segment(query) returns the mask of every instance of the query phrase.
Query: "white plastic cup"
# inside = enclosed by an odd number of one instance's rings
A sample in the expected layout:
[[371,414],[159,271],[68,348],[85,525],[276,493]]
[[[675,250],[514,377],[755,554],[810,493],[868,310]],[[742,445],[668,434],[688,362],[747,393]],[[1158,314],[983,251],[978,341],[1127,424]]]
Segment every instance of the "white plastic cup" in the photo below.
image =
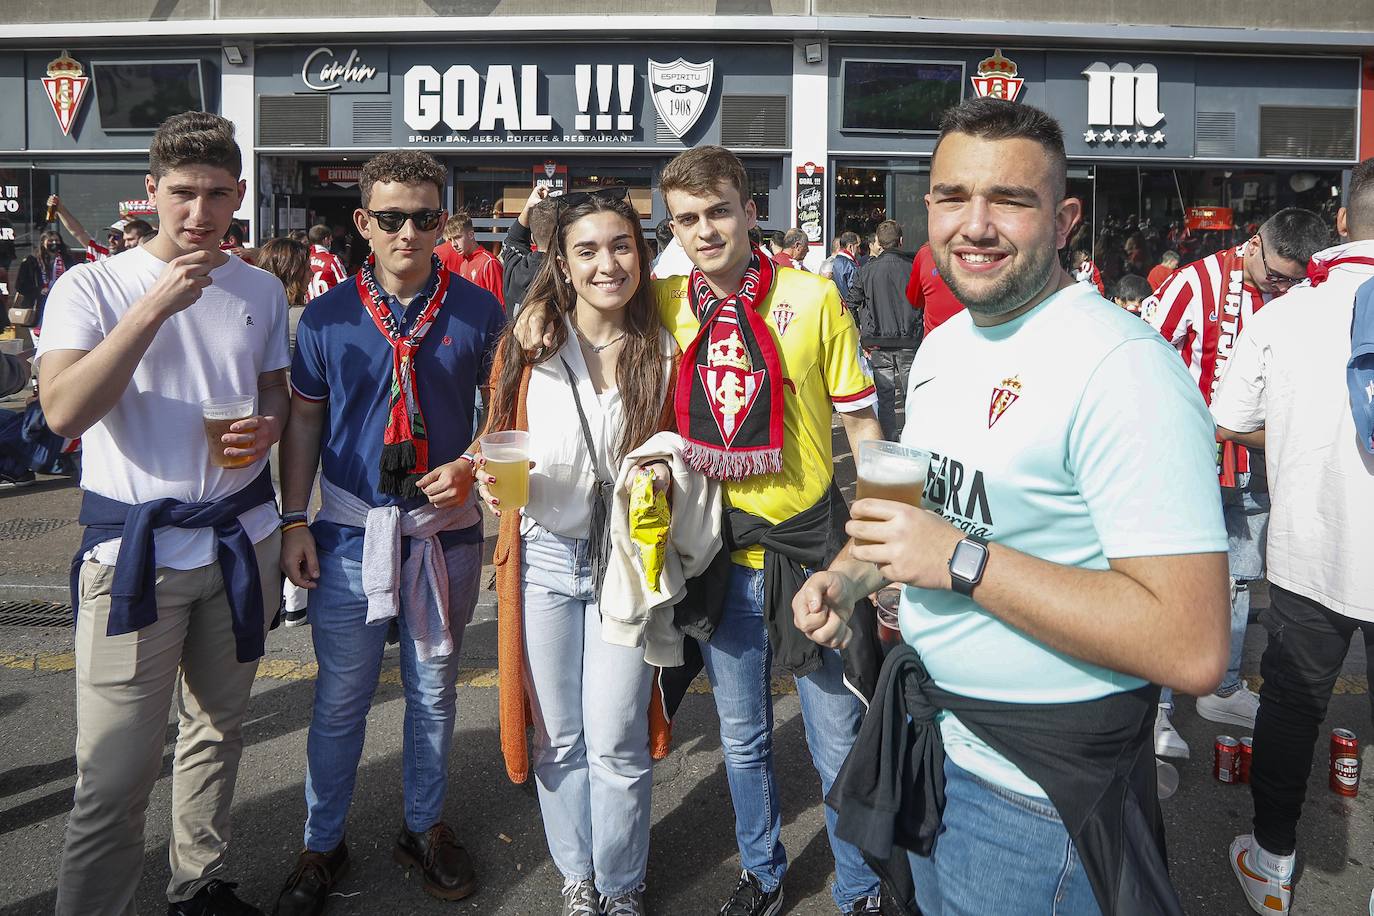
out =
[[523,508],[529,502],[529,433],[520,429],[489,434],[480,438],[481,453],[485,460],[484,471],[497,480],[487,486],[494,498],[498,499],[498,509],[504,511]]
[[233,423],[251,417],[255,414],[256,399],[254,395],[236,395],[225,397],[211,398],[201,401],[201,409],[211,465],[225,468],[241,468],[253,464],[255,460],[252,456],[228,456],[223,452],[226,447],[221,437],[229,432]]

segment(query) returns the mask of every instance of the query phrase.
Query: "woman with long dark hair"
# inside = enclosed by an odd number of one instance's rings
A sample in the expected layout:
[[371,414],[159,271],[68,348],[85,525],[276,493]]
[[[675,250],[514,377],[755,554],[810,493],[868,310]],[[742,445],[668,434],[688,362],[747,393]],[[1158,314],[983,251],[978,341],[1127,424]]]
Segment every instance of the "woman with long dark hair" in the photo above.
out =
[[[523,738],[526,699],[536,728],[532,762],[551,855],[563,877],[563,916],[641,916],[650,822],[651,757],[667,751],[661,718],[651,754],[652,669],[642,649],[609,644],[602,636],[599,585],[609,544],[607,490],[626,454],[672,424],[671,385],[676,345],[660,323],[650,288],[651,259],[635,210],[625,201],[597,191],[565,197],[549,252],[524,301],[546,303],[558,314],[553,344],[531,361],[508,329],[497,354],[487,432],[528,429],[531,470],[527,506],[503,514],[497,548],[503,754],[512,780],[523,781],[530,769]],[[484,500],[499,513],[501,507],[489,488],[495,480],[486,464],[475,472]],[[648,468],[660,490],[669,484],[666,466]]]
[[268,240],[255,251],[255,266],[274,274],[283,284],[287,296],[289,341],[293,352],[297,327],[306,302],[306,295],[310,281],[310,255],[307,245],[289,237],[279,237]]
[[53,283],[67,270],[79,263],[69,251],[59,232],[51,229],[41,232],[39,243],[32,253],[20,263],[14,287],[27,301],[27,307],[37,308],[35,327],[41,327],[46,301]]

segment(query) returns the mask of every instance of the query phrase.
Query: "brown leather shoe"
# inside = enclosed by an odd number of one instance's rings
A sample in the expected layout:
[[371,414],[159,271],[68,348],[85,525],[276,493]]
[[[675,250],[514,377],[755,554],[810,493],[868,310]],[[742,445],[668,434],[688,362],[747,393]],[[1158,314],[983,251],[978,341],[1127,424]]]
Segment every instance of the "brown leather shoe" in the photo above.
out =
[[273,910],[273,916],[320,916],[324,911],[329,894],[348,871],[349,855],[345,843],[340,842],[339,846],[327,853],[314,852],[307,849],[300,854],[296,866],[279,895]]
[[424,889],[431,895],[444,900],[460,900],[470,895],[477,889],[478,883],[471,857],[457,839],[452,829],[440,821],[423,833],[416,833],[403,826],[398,836],[393,855],[394,861],[407,868],[417,868],[422,872]]

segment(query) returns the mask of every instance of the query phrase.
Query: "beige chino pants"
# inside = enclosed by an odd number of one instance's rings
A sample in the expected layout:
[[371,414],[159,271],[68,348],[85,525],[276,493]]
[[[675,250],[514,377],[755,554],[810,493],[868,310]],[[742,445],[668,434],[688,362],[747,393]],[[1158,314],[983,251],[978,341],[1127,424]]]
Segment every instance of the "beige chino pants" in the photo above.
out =
[[[258,662],[237,662],[230,610],[218,562],[194,570],[156,569],[158,621],[136,632],[112,637],[106,635],[114,568],[87,561],[80,571],[80,604],[75,635],[77,682],[77,777],[74,806],[66,826],[56,905],[57,916],[132,916],[144,855],[145,811],[162,764],[168,710],[175,698],[179,724],[173,764],[169,900],[186,900],[221,872],[230,837],[230,810],[243,743],[241,731]],[[280,604],[279,533],[275,532],[255,545],[267,625]]]

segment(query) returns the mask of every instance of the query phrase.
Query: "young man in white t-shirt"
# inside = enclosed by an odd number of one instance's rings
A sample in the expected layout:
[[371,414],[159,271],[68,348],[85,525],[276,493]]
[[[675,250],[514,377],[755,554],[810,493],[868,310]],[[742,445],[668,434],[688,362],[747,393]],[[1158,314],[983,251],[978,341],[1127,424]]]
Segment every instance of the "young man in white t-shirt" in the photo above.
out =
[[1230,864],[1252,908],[1261,913],[1288,913],[1291,898],[1297,828],[1321,722],[1353,636],[1362,637],[1368,655],[1374,648],[1374,567],[1368,552],[1374,540],[1374,458],[1361,448],[1347,384],[1356,291],[1374,279],[1374,158],[1353,169],[1347,206],[1338,214],[1338,229],[1351,241],[1313,255],[1310,282],[1296,287],[1250,318],[1235,345],[1211,408],[1223,439],[1263,451],[1272,504],[1268,530],[1268,575],[1271,603],[1263,618],[1270,637],[1261,662],[1262,684],[1255,727],[1251,787],[1255,808],[1253,834],[1238,836],[1230,848]]
[[[131,914],[144,856],[144,813],[161,765],[167,712],[175,695],[180,729],[173,763],[169,901],[172,916],[249,916],[261,911],[239,900],[224,877],[233,787],[243,745],[241,728],[268,625],[278,608],[280,593],[278,514],[266,456],[286,425],[289,403],[285,293],[277,278],[217,249],[245,191],[233,123],[215,115],[191,111],[164,121],[151,142],[147,191],[157,206],[160,230],[153,240],[122,255],[68,271],[52,288],[38,358],[41,402],[53,431],[83,440],[83,544],[73,564],[77,682],[77,789],[66,831],[56,899],[57,914]],[[207,441],[201,401],[239,395],[255,396],[253,415],[233,423],[217,443]]]
[[[946,113],[931,169],[929,240],[940,274],[966,309],[926,338],[911,369],[903,443],[933,452],[923,507],[866,498],[851,506],[850,543],[829,570],[812,576],[793,604],[798,626],[823,645],[843,642],[852,601],[891,582],[902,583],[901,632],[929,673],[939,732],[945,751],[943,820],[926,855],[909,856],[917,903],[924,913],[1091,914],[1121,911],[1106,874],[1143,893],[1144,912],[1181,913],[1165,869],[1150,736],[1160,683],[1199,694],[1212,690],[1225,668],[1228,634],[1227,544],[1213,468],[1213,428],[1201,398],[1178,359],[1152,330],[1061,270],[1056,255],[1078,217],[1079,201],[1066,197],[1064,144],[1058,123],[1035,108],[993,99],[976,99]],[[837,787],[842,821],[851,787],[843,777]],[[940,772],[929,772],[930,784],[903,789],[938,793]],[[849,762],[871,755],[862,733]],[[1101,797],[1120,801],[1091,809]]]

